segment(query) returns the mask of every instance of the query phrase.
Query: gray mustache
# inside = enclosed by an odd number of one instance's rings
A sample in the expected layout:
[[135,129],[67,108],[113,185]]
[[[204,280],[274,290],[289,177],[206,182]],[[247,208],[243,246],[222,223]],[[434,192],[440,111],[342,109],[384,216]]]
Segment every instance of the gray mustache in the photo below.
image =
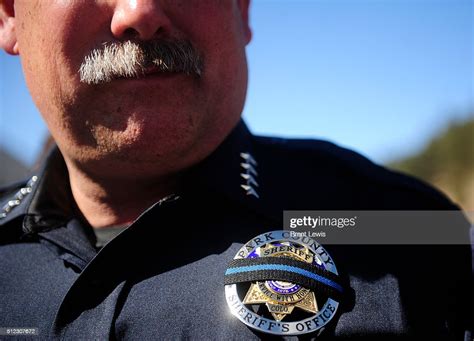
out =
[[200,55],[188,41],[184,40],[167,41],[163,40],[139,42],[130,41],[107,43],[100,47],[91,51],[84,59],[79,69],[80,81],[87,84],[101,84],[106,83],[118,78],[136,78],[145,74],[148,69],[152,68],[158,72],[169,73],[183,73],[200,77],[203,70],[203,62]]

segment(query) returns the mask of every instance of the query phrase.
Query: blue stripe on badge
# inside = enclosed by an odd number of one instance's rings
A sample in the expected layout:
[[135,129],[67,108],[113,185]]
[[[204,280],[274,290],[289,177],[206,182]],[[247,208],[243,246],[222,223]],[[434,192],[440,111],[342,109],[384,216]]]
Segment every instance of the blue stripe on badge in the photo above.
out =
[[270,270],[276,270],[290,272],[294,273],[310,278],[333,288],[343,293],[343,288],[337,283],[333,281],[312,272],[292,266],[275,264],[263,264],[261,265],[256,265],[230,268],[226,270],[225,275],[231,275],[241,273],[259,271]]

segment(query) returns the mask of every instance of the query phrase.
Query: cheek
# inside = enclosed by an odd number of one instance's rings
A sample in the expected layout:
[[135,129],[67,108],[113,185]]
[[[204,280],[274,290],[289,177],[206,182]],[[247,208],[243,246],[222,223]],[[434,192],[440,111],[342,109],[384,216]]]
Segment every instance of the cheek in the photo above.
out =
[[67,60],[74,68],[76,74],[84,58],[93,48],[97,48],[104,42],[109,41],[113,38],[110,31],[110,25],[111,15],[109,6],[99,1],[85,0],[86,2],[79,0],[69,7],[65,14],[59,7],[56,14],[64,15],[63,19],[62,32],[60,37],[61,41],[61,52]]
[[[105,15],[108,7],[99,1],[87,0],[34,0],[22,0],[30,5],[21,6],[20,13],[16,16],[22,19],[20,23],[19,41],[20,53],[26,57],[33,56],[38,60],[38,64],[51,65],[55,64],[65,68],[69,68],[71,73],[76,73],[83,58],[95,44],[100,44],[101,39],[105,40],[104,33],[108,34],[108,21]],[[41,69],[42,65],[35,65]]]
[[245,43],[236,7],[231,6],[232,1],[226,0],[221,1],[213,0],[209,1],[205,0],[197,1],[193,0],[189,0],[185,5],[173,7],[174,11],[170,11],[169,15],[177,30],[192,41],[200,52],[203,54],[205,66],[205,73],[215,81],[224,82],[234,77],[236,72],[243,71],[241,68],[244,63],[245,57],[244,51],[245,47]]
[[232,6],[232,1],[211,1],[201,0],[200,2],[189,0],[197,6],[191,11],[183,4],[183,11],[172,18],[177,28],[189,38],[203,54],[205,66],[203,82],[204,92],[208,94],[207,103],[214,110],[207,115],[209,120],[222,124],[222,121],[235,120],[239,117],[243,108],[247,86],[247,68],[245,52],[245,40],[236,7]]
[[78,70],[84,55],[87,54],[96,39],[101,39],[100,31],[105,24],[104,15],[104,6],[99,2],[88,0],[20,0],[16,8],[16,14],[19,21],[17,33],[21,59],[27,83],[33,98],[42,113],[49,111],[52,104],[58,106],[63,100],[74,96],[73,89],[79,82]]

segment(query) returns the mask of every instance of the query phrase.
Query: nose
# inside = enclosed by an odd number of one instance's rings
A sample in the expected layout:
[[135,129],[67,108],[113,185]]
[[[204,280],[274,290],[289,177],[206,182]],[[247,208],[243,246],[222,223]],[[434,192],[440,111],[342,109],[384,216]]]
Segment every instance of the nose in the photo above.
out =
[[118,0],[114,9],[111,25],[112,34],[118,39],[128,39],[133,38],[141,40],[148,40],[152,38],[168,28],[170,24],[169,20],[157,0]]

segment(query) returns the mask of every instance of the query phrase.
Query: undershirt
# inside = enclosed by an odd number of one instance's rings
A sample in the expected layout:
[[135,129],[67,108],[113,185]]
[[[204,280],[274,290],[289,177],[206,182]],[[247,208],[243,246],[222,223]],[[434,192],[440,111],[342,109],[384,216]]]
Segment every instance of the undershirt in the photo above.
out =
[[110,226],[112,227],[98,228],[93,228],[93,230],[96,236],[96,248],[101,248],[104,246],[110,241],[127,228],[127,226]]

